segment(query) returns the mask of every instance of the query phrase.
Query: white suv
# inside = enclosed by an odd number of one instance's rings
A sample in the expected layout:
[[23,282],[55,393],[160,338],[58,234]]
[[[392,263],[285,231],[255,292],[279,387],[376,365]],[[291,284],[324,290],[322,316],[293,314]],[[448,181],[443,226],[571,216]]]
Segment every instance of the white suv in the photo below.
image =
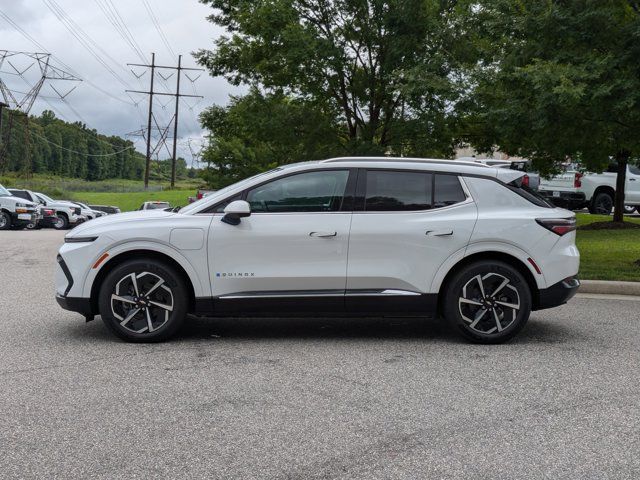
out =
[[343,158],[289,165],[236,183],[180,210],[135,212],[99,218],[68,233],[58,255],[57,300],[63,308],[84,314],[89,320],[99,313],[113,333],[129,341],[161,341],[176,333],[189,313],[208,316],[358,315],[377,316],[429,316],[440,312],[461,334],[476,342],[497,343],[513,337],[525,324],[531,311],[564,304],[578,289],[579,254],[575,244],[575,218],[572,212],[555,208],[520,184],[524,172],[444,160],[373,158]]

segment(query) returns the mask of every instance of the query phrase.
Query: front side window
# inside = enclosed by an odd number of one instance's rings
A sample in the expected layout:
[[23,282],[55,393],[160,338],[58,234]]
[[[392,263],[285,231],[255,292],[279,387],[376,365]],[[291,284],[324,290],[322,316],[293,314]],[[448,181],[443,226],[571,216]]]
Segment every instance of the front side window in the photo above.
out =
[[262,213],[308,212],[330,212],[340,210],[341,205],[349,174],[348,170],[333,170],[329,171],[316,171],[287,176],[259,186],[250,190],[247,194],[246,201],[250,204],[252,212]]
[[629,165],[629,172],[634,175],[640,175],[640,168],[637,166],[633,165]]

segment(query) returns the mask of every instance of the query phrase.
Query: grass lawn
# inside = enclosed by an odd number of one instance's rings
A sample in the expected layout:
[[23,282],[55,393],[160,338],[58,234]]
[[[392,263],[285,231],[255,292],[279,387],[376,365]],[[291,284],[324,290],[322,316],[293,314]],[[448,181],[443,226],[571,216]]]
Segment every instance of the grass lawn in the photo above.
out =
[[145,201],[150,201],[154,200],[167,201],[173,206],[186,206],[188,203],[188,197],[197,194],[195,189],[187,190],[167,190],[156,192],[104,193],[106,192],[76,192],[72,193],[73,199],[87,204],[117,206],[124,212],[138,209]]
[[[630,230],[578,230],[576,242],[581,254],[580,278],[585,279],[640,281],[640,266],[633,263],[640,260],[640,228]],[[599,221],[610,221],[612,217],[586,214],[577,214],[578,225],[585,225]],[[626,218],[625,221],[640,223],[640,218]]]

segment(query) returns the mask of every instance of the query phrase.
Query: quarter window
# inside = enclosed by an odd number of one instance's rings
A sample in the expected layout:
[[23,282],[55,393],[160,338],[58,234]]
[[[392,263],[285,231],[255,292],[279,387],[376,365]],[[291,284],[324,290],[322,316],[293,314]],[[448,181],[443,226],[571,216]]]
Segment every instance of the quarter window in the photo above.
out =
[[255,188],[248,192],[246,199],[251,206],[252,212],[328,212],[340,210],[341,205],[349,174],[348,170],[329,170],[303,173],[278,179]]
[[465,201],[466,197],[461,185],[458,177],[454,175],[443,175],[437,174],[435,177],[434,202],[434,208],[439,208]]

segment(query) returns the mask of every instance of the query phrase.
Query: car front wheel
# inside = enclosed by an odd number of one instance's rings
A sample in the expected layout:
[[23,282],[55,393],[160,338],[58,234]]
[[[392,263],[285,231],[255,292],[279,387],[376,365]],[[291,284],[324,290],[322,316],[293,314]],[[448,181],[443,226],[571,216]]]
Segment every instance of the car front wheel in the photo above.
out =
[[187,314],[189,296],[183,278],[170,266],[154,259],[126,261],[108,274],[100,289],[99,300],[99,307],[102,318],[107,327],[122,339],[132,342],[157,342],[166,340],[176,333],[184,322]]
[[65,215],[61,214],[58,214],[56,220],[54,224],[54,228],[57,230],[63,230],[68,229],[69,225],[69,223],[68,219]]
[[446,287],[443,308],[444,317],[454,329],[468,339],[477,343],[493,344],[505,342],[517,334],[525,325],[530,315],[532,303],[530,287],[520,272],[509,264],[497,261],[480,261],[466,266],[453,277]]

